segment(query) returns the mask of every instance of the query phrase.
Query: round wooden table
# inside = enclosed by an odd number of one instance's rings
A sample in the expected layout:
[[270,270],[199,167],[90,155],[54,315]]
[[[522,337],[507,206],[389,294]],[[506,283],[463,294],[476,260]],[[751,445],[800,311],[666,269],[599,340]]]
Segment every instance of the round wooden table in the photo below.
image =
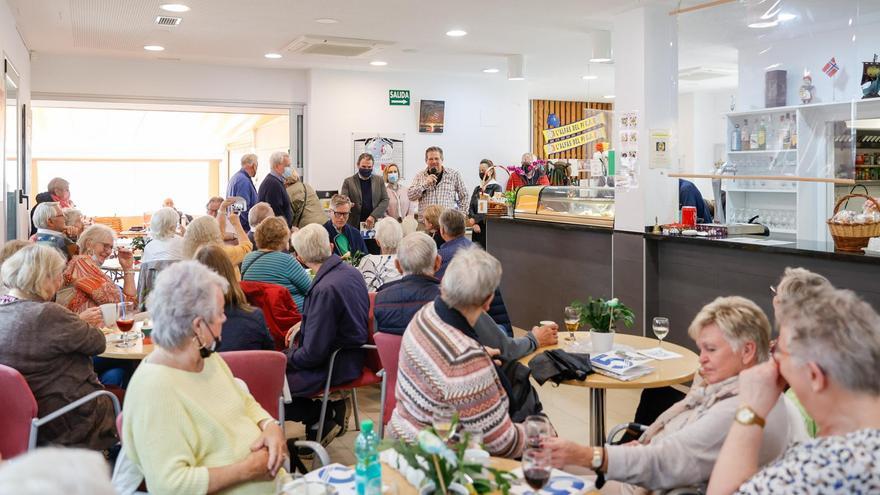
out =
[[[657,388],[691,381],[699,366],[698,356],[692,351],[684,347],[666,342],[662,347],[666,350],[679,354],[683,357],[667,360],[653,360],[646,364],[656,369],[652,373],[630,381],[622,381],[597,373],[592,373],[583,381],[571,380],[562,382],[562,384],[589,388],[590,418],[590,445],[605,445],[605,389],[634,389]],[[658,340],[644,337],[617,333],[614,338],[614,344],[626,346],[636,349],[657,348]],[[559,342],[556,346],[542,347],[535,352],[520,359],[521,363],[527,365],[530,360],[538,354],[546,350],[561,349],[571,352],[579,352],[569,347],[569,342],[562,340],[569,334],[564,331],[559,331]],[[577,343],[590,341],[589,332],[575,332]]]
[[[124,348],[119,348],[116,344],[118,337],[121,333],[117,331],[105,335],[107,342],[105,352],[99,355],[99,357],[115,359],[138,360],[142,360],[153,351],[154,347],[153,343],[147,344],[143,344],[143,337],[139,337],[135,342],[135,346]],[[140,322],[136,322],[136,326],[131,332],[137,331],[139,336]]]

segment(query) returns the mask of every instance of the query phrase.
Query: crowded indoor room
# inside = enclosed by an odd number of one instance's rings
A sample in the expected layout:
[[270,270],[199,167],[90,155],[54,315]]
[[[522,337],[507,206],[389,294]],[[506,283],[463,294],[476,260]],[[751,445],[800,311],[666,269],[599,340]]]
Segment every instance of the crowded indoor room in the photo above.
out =
[[0,495],[575,495],[880,494],[880,0],[494,0],[430,2],[423,0],[0,0],[0,185]]

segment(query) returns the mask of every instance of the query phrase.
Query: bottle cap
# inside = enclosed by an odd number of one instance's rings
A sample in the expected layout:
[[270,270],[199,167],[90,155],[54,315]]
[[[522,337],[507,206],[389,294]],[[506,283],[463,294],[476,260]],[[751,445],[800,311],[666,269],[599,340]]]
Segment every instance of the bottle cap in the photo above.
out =
[[373,429],[373,421],[370,419],[366,419],[361,422],[361,430],[365,432],[371,432]]

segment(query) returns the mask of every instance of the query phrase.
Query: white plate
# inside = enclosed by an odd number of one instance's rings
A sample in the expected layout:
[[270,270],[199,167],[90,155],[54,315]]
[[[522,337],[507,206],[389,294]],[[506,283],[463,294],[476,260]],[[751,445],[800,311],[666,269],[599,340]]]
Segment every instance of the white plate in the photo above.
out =
[[880,256],[880,250],[872,250],[868,248],[862,248],[863,251],[866,255],[871,256]]

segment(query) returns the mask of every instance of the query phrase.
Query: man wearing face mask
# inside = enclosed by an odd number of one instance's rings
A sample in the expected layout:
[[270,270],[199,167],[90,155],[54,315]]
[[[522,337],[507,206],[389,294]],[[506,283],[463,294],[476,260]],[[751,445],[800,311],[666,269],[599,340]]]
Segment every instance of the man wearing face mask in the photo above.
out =
[[505,191],[516,190],[524,186],[541,185],[549,187],[550,183],[548,178],[539,164],[535,163],[535,156],[531,153],[524,153],[521,158],[521,169],[512,174],[509,179]]
[[258,157],[254,154],[245,154],[241,159],[241,169],[231,177],[227,189],[227,197],[240,197],[244,199],[246,203],[246,208],[240,216],[242,227],[246,232],[250,230],[251,226],[248,222],[248,214],[252,206],[258,203],[256,190],[253,183],[253,178],[255,177],[258,166]]
[[443,167],[443,150],[439,147],[433,146],[426,149],[425,156],[426,168],[416,174],[408,192],[409,201],[419,201],[419,218],[423,218],[425,210],[428,206],[437,205],[444,209],[455,209],[466,214],[469,196],[464,182],[461,176],[456,170]]
[[291,160],[287,152],[275,151],[270,157],[270,172],[262,182],[258,192],[258,201],[268,203],[272,208],[275,216],[283,217],[290,228],[293,220],[293,214],[290,199],[285,188],[285,178],[289,177],[292,173]]
[[357,162],[357,173],[345,179],[340,190],[340,194],[348,196],[352,203],[352,210],[347,222],[352,227],[359,228],[361,222],[365,223],[368,229],[372,229],[376,221],[385,216],[389,201],[389,197],[381,176],[373,175],[374,159],[370,153],[360,153]]

